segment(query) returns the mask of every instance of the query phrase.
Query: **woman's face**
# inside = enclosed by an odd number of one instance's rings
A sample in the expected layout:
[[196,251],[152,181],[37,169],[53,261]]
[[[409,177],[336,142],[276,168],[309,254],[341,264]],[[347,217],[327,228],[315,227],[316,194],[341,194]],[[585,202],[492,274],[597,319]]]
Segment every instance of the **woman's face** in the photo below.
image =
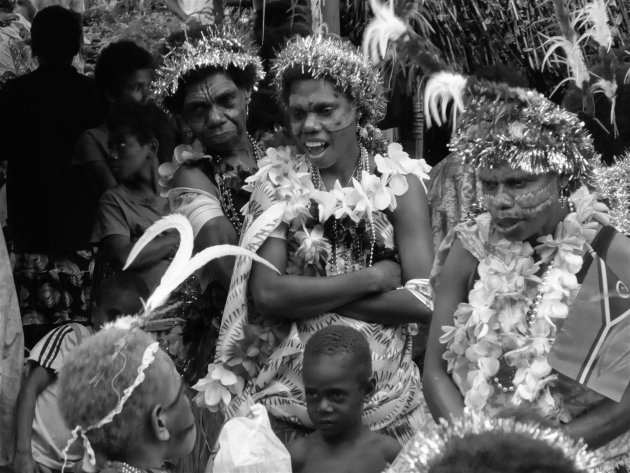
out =
[[331,83],[325,80],[303,79],[291,83],[288,101],[288,113],[292,133],[306,151],[312,163],[320,169],[329,168],[345,157],[349,156],[356,160],[354,151],[357,145],[356,120],[356,112],[350,100],[341,93],[337,91]]
[[485,203],[492,217],[493,229],[506,239],[513,241],[523,241],[553,232],[562,215],[559,199],[561,186],[559,176],[550,173],[539,175],[530,174],[520,170],[515,170],[506,164],[495,168],[483,168],[479,170],[478,177],[481,183]]
[[250,93],[237,87],[227,74],[221,72],[217,72],[187,87],[183,107],[183,117],[190,127],[196,137],[204,146],[208,152],[216,151],[221,152],[231,151],[246,133],[246,109]]

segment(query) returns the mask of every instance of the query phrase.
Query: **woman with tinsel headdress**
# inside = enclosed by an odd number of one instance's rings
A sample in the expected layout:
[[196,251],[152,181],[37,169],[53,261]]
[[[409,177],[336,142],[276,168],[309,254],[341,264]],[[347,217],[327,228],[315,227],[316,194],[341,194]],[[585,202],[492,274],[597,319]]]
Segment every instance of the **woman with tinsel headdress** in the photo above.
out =
[[[247,208],[241,246],[257,252],[281,271],[280,276],[238,259],[223,318],[215,363],[209,367],[209,375],[196,386],[202,393],[199,398],[213,409],[224,408],[228,416],[245,415],[252,400],[264,404],[272,417],[272,424],[283,441],[305,434],[314,427],[307,413],[301,377],[302,355],[306,341],[317,330],[329,324],[346,324],[359,330],[370,341],[378,386],[364,409],[364,422],[375,430],[387,433],[404,442],[428,420],[420,389],[420,375],[411,358],[411,338],[417,323],[428,323],[432,306],[427,280],[433,256],[423,180],[427,179],[428,166],[421,160],[411,160],[398,144],[387,144],[373,126],[382,116],[385,107],[381,76],[354,47],[336,38],[317,35],[292,40],[279,54],[272,68],[278,99],[287,112],[292,133],[300,144],[300,149],[285,148],[269,149],[259,164],[260,171],[247,180],[254,192]],[[249,292],[255,308],[248,308],[246,296]]]
[[477,172],[485,213],[455,227],[440,246],[432,276],[436,300],[426,355],[424,393],[435,419],[460,415],[464,407],[493,414],[508,405],[527,405],[563,428],[573,438],[584,438],[591,449],[598,449],[606,461],[600,468],[613,472],[616,465],[629,465],[630,353],[627,349],[627,286],[630,282],[630,242],[610,226],[606,208],[586,187],[591,171],[590,161],[598,160],[591,138],[577,118],[535,92],[444,72],[433,75],[427,82],[424,101],[433,120],[444,118],[438,107],[452,102],[454,122],[459,125],[449,147]]
[[[173,162],[160,165],[160,182],[169,198],[172,210],[185,215],[193,226],[196,251],[223,243],[237,244],[243,219],[240,209],[248,202],[250,194],[242,189],[246,178],[255,172],[262,152],[260,146],[249,135],[245,126],[251,93],[264,75],[261,62],[247,33],[234,27],[225,26],[200,29],[186,33],[181,43],[172,47],[157,72],[157,96],[182,125],[185,144],[176,147]],[[203,317],[210,321],[214,316],[217,329],[232,272],[232,260],[226,260],[210,266],[204,276],[211,298],[210,317]],[[200,352],[189,353],[187,357],[191,364],[188,378],[193,382],[201,375],[214,353],[214,340],[205,338],[203,343],[197,343]],[[189,335],[204,331],[203,327],[185,328]],[[205,327],[205,332],[212,331],[213,327]]]

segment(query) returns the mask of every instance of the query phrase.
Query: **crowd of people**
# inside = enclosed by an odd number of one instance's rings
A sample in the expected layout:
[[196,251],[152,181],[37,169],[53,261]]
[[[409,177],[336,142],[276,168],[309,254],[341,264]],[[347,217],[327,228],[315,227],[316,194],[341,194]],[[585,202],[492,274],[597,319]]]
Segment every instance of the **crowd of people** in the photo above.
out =
[[[0,246],[0,349],[0,466],[16,473],[76,471],[130,473],[158,470],[192,473],[213,472],[214,460],[239,449],[254,452],[248,467],[267,472],[262,430],[238,446],[218,441],[232,420],[267,413],[269,434],[284,445],[292,472],[616,472],[630,472],[630,370],[629,335],[630,240],[611,225],[606,204],[598,200],[594,167],[602,165],[590,131],[576,114],[553,102],[508,69],[497,65],[466,77],[436,58],[414,57],[426,75],[422,90],[426,124],[452,127],[448,157],[433,169],[378,128],[389,107],[382,70],[348,41],[320,32],[279,39],[272,58],[260,58],[252,33],[235,24],[203,25],[180,6],[171,7],[185,25],[158,55],[129,40],[111,42],[98,54],[92,79],[72,66],[83,42],[80,15],[69,6],[40,7],[30,24],[30,48],[38,66],[30,73],[17,67],[0,77],[0,160],[6,162],[7,224]],[[261,127],[249,104],[271,103],[258,89],[272,90],[275,102],[259,116],[273,127]],[[0,20],[21,29],[20,4]],[[380,47],[399,38],[381,25]]]

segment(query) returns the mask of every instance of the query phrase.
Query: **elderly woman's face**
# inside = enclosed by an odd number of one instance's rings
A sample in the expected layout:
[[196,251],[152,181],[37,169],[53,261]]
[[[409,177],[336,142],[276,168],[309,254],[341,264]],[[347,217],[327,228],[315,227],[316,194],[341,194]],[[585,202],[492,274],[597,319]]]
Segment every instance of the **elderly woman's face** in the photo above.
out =
[[479,170],[478,175],[486,205],[492,217],[492,222],[494,230],[506,239],[513,241],[522,241],[553,232],[559,220],[560,210],[559,198],[560,192],[560,184],[558,176],[550,173],[539,175],[530,174],[520,170],[514,169],[506,165],[492,169],[484,168]]
[[357,138],[356,129],[356,113],[352,104],[342,93],[338,92],[330,82],[323,80],[304,79],[295,81],[291,84],[288,102],[288,113],[292,132],[306,151],[312,163],[319,168],[324,169],[334,165],[338,160],[348,156],[351,160],[357,158],[351,151],[356,147]]
[[184,99],[183,110],[183,118],[190,126],[195,136],[204,146],[208,152],[216,151],[223,152],[231,150],[241,139],[246,133],[246,109],[250,93],[237,87],[226,73],[217,72],[196,83],[188,86]]

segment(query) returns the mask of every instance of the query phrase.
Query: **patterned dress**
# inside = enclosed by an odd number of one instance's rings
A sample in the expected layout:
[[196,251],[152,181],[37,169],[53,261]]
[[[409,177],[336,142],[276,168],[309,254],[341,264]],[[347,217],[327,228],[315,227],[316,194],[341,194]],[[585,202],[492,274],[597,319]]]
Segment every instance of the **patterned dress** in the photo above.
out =
[[[363,420],[370,428],[391,435],[404,443],[430,419],[421,391],[421,380],[418,368],[412,360],[412,336],[415,332],[415,324],[388,326],[362,322],[333,313],[327,313],[293,322],[261,320],[249,305],[247,296],[247,284],[251,271],[251,261],[238,257],[221,326],[216,360],[224,363],[241,350],[246,350],[252,333],[267,333],[263,338],[271,341],[268,356],[260,365],[257,375],[248,381],[242,394],[234,398],[227,408],[226,416],[246,415],[251,403],[262,403],[275,420],[276,432],[284,442],[307,432],[313,425],[307,413],[302,380],[302,355],[306,343],[312,334],[328,325],[335,324],[353,327],[365,336],[371,348],[373,369],[377,383],[375,392],[364,407]],[[269,237],[287,238],[286,224],[282,223],[282,202],[277,200],[275,187],[268,180],[257,183],[247,209],[243,233],[241,237],[241,246],[256,253]],[[377,244],[384,250],[394,251],[394,229],[384,213],[374,212],[374,218]],[[355,272],[366,264],[346,264],[338,259],[335,269],[327,260],[325,277],[337,273],[339,265]],[[295,274],[296,245],[294,241],[287,241],[289,252],[288,272]],[[369,249],[365,249],[358,260],[367,261]],[[346,249],[342,245],[336,252],[342,256]],[[278,430],[278,420],[288,429]]]

